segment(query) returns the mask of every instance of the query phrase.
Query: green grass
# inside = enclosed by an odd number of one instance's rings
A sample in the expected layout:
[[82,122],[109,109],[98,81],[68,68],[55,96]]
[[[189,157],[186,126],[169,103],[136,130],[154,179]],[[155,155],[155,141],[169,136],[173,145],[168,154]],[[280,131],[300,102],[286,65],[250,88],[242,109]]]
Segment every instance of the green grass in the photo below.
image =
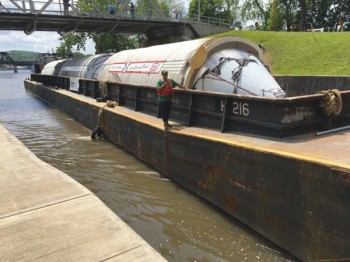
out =
[[221,36],[235,36],[247,39],[257,44],[263,45],[272,55],[272,59],[273,73],[280,75],[335,75],[350,76],[350,32],[319,32],[315,33],[307,32],[279,32],[257,31],[244,31],[232,30],[218,35]]

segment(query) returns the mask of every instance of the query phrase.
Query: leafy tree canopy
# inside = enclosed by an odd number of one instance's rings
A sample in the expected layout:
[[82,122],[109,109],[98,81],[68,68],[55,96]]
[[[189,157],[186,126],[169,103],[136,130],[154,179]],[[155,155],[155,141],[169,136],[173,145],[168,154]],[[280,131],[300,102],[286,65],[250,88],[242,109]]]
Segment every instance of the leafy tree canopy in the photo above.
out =
[[208,19],[221,19],[231,21],[237,20],[238,16],[237,12],[238,8],[239,0],[191,0],[189,8],[189,15],[192,19],[198,17],[198,10],[200,11],[199,17],[201,21],[208,21]]
[[[98,35],[93,35],[86,33],[74,33],[65,35],[60,38],[61,42],[60,46],[55,51],[63,57],[71,57],[74,49],[78,51],[82,50],[85,51],[86,41],[88,38],[92,39],[95,44],[96,54],[103,53],[115,53],[122,50],[135,48],[140,46],[141,41],[143,40],[142,36],[125,37],[112,33],[105,33]],[[98,13],[101,15],[107,15],[108,5],[111,3],[115,5],[117,14],[122,15],[130,15],[129,0],[121,0],[117,2],[112,2],[105,0],[94,0],[93,5],[91,0],[78,0],[78,5],[81,12],[89,14],[94,14]],[[163,10],[166,15],[169,15],[170,10],[169,7],[170,2],[172,8],[181,8],[180,0],[173,1],[167,0],[168,3],[164,0],[160,3],[156,0],[152,0],[153,6],[148,0],[137,0],[136,8],[135,6],[136,15],[144,16],[148,14],[154,16],[160,15],[156,8]]]

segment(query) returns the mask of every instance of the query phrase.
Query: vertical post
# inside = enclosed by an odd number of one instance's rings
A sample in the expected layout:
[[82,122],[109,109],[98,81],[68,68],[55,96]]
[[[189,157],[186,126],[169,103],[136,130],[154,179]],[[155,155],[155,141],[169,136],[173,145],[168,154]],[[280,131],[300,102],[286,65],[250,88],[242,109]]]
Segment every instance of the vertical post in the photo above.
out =
[[276,12],[276,0],[274,0],[273,3],[273,11],[274,13],[272,23],[272,31],[275,31],[275,26]]
[[139,94],[140,92],[138,87],[136,87],[135,102],[134,107],[134,111],[138,111],[139,107]]
[[226,97],[222,103],[223,107],[223,108],[222,112],[223,111],[221,127],[221,131],[222,133],[225,132],[227,123],[228,115],[228,98]]
[[198,0],[198,12],[197,21],[200,22],[200,0]]
[[36,13],[35,7],[33,1],[31,0],[29,0],[29,7],[30,13]]
[[26,5],[25,1],[22,1],[22,12],[24,12],[24,14],[27,10],[26,9]]

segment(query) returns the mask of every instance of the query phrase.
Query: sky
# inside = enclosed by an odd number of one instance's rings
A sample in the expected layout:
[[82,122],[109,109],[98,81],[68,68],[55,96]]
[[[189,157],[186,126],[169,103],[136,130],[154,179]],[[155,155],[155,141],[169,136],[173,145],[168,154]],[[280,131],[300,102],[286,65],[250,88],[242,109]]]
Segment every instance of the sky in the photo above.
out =
[[[4,52],[14,50],[20,50],[37,52],[42,53],[50,52],[51,53],[56,51],[56,49],[60,44],[59,37],[61,36],[56,32],[35,32],[30,35],[26,35],[23,31],[0,31],[0,51]],[[95,54],[95,46],[92,41],[88,41],[86,47],[86,51],[80,50],[79,52],[86,54]]]

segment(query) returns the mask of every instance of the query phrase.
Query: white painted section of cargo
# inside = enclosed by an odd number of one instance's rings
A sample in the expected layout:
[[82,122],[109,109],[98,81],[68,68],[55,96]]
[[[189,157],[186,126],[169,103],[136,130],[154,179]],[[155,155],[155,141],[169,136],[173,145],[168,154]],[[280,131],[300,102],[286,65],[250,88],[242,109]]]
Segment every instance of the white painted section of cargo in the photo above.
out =
[[154,46],[149,47],[122,51],[115,54],[107,60],[97,79],[100,80],[136,85],[149,86],[155,86],[158,79],[161,79],[161,70],[169,70],[169,77],[180,83],[182,82],[183,74],[189,60],[203,44],[209,41],[208,39],[199,39],[197,40]]
[[60,69],[63,64],[67,59],[60,59],[62,60],[58,60],[50,62],[44,66],[41,72],[42,75],[57,75]]
[[[162,78],[161,71],[166,69],[169,73],[169,77],[182,84],[188,89],[195,89],[211,92],[234,93],[246,95],[273,97],[285,97],[285,93],[280,87],[265,67],[264,54],[262,49],[254,43],[238,37],[217,37],[200,39],[136,49],[122,51],[113,55],[107,60],[98,77],[98,80],[114,82],[125,84],[147,86],[155,86],[157,81]],[[248,60],[243,66],[239,66],[239,60]],[[214,73],[214,69],[218,67],[220,65],[220,72]],[[220,63],[220,58],[226,58],[225,63]],[[233,76],[236,71],[238,71],[235,79]]]

